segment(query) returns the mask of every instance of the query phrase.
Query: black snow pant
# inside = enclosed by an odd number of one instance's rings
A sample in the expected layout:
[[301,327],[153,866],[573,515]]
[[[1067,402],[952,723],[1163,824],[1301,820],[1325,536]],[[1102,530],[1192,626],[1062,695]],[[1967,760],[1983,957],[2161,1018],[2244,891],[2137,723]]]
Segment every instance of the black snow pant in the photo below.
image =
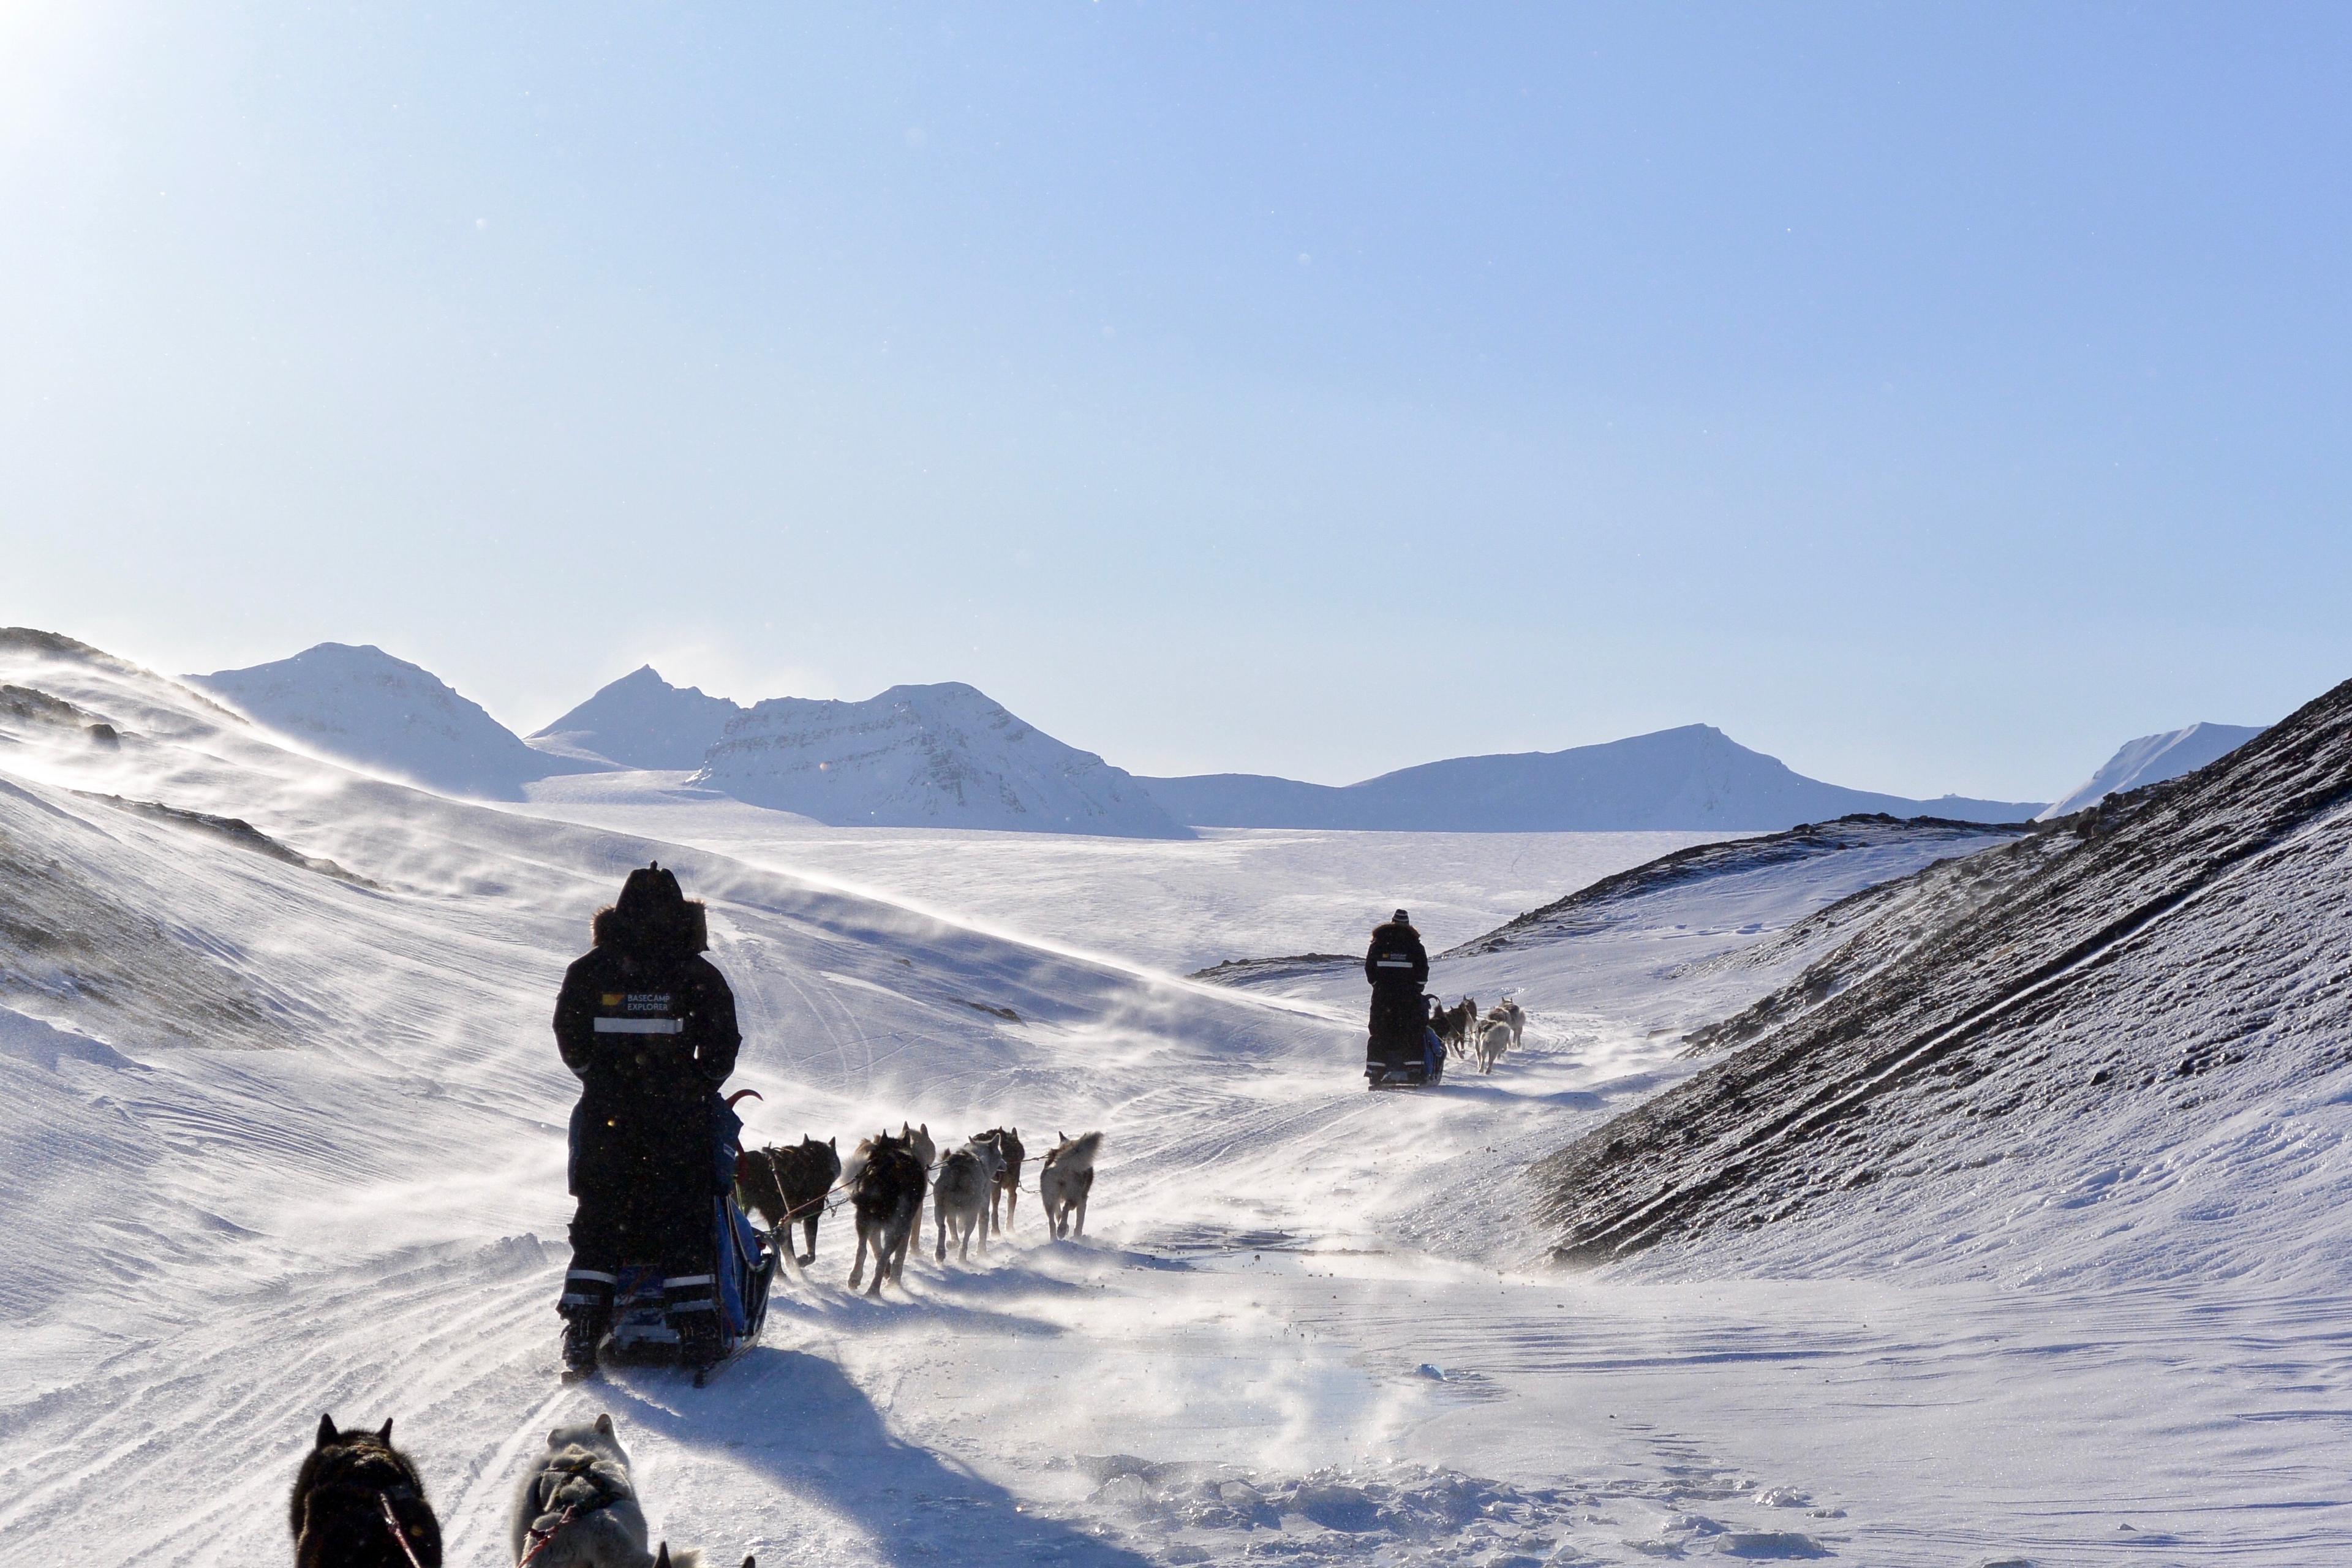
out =
[[709,1101],[641,1098],[624,1100],[584,1096],[572,1118],[571,1190],[578,1203],[570,1231],[573,1257],[561,1307],[596,1316],[608,1310],[622,1267],[650,1267],[663,1273],[671,1310],[705,1310],[715,1297],[712,1248],[714,1160]]

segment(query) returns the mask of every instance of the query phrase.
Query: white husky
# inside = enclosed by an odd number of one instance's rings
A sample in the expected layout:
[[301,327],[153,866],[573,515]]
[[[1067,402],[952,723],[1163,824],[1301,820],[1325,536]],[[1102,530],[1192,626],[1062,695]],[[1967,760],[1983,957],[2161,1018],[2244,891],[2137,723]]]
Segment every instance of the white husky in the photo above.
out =
[[1053,1237],[1059,1238],[1071,1234],[1082,1237],[1087,1199],[1095,1174],[1094,1164],[1104,1134],[1095,1130],[1074,1139],[1063,1135],[1055,1147],[1046,1154],[1040,1174],[1040,1188]]
[[1513,1033],[1508,1023],[1499,1018],[1486,1023],[1480,1033],[1476,1047],[1476,1053],[1482,1073],[1491,1073],[1494,1065],[1501,1059],[1512,1044]]
[[[648,1527],[636,1496],[627,1458],[609,1414],[599,1414],[593,1423],[555,1427],[549,1435],[547,1451],[520,1483],[510,1520],[510,1553],[519,1563],[530,1552],[532,1568],[654,1568],[657,1555],[647,1544]],[[703,1568],[704,1555],[695,1548],[671,1552],[662,1549],[671,1568]]]

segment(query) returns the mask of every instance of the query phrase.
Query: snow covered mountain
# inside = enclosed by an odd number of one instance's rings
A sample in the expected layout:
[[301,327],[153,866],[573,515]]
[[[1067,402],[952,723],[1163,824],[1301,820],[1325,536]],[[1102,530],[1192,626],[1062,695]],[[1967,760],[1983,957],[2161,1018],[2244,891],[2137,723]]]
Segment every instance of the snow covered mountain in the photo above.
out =
[[2041,813],[2040,820],[2054,820],[2093,805],[2107,795],[2163,782],[2206,766],[2263,733],[2263,728],[2200,722],[2175,731],[2139,738],[2125,743],[2091,778]]
[[861,702],[796,699],[764,700],[733,722],[692,781],[753,804],[797,813],[834,826],[958,827],[1168,838],[1190,837],[1129,773],[1036,731],[968,684],[900,685]]
[[589,699],[526,739],[551,754],[583,753],[607,758],[627,769],[684,770],[699,768],[709,749],[719,741],[729,724],[746,710],[733,700],[704,694],[698,688],[677,689],[647,664],[604,687]]
[[1139,780],[1175,819],[1195,826],[1356,828],[1407,831],[1779,830],[1802,823],[1870,813],[1992,822],[2026,821],[2042,805],[1948,797],[1923,801],[1843,788],[1801,776],[1775,759],[1742,747],[1709,725],[1689,726],[1565,751],[1455,758],[1409,768],[1347,786],[1327,786],[1259,775],[1221,774]]
[[[1109,1568],[1307,1559],[1335,1568],[1822,1559],[1886,1565],[2213,1560],[2282,1568],[2343,1560],[2352,1537],[2337,1393],[2352,1384],[2342,1316],[2341,1070],[2320,1058],[2261,1116],[2234,1117],[2235,1184],[2194,1183],[2203,1143],[2125,1163],[2085,1136],[1999,1212],[2018,1248],[2098,1228],[2184,1266],[2132,1291],[2037,1283],[1906,1285],[1889,1247],[1940,1257],[1948,1214],[1871,1215],[1872,1267],[1771,1279],[1656,1279],[1653,1259],[1578,1275],[1539,1266],[1528,1163],[1696,1072],[1677,1022],[1734,1016],[1798,975],[1856,994],[1907,947],[1845,952],[1856,937],[1984,903],[2013,852],[2061,857],[2105,815],[2034,834],[1853,821],[1656,863],[1440,961],[1445,984],[1515,990],[1530,1012],[1528,1039],[1496,1073],[1405,1098],[1362,1091],[1360,973],[1309,995],[1192,985],[803,877],[772,841],[768,860],[413,790],[292,752],[185,687],[47,633],[0,638],[0,1249],[1,1558],[146,1567],[284,1560],[286,1487],[318,1421],[399,1422],[458,1564],[503,1561],[505,1502],[551,1426],[614,1414],[660,1534],[773,1563]],[[849,1291],[847,1222],[827,1216],[815,1265],[779,1277],[761,1342],[705,1390],[651,1368],[559,1386],[552,1311],[565,1266],[565,1121],[577,1089],[548,1037],[547,1003],[595,907],[652,854],[709,902],[713,957],[733,983],[746,1039],[735,1079],[761,1142],[855,1136],[908,1119],[949,1131],[1105,1128],[1109,1142],[1083,1239],[1048,1240],[1032,1196],[970,1262],[923,1247],[883,1301]],[[992,896],[1065,908],[1077,860],[1094,865],[1093,948],[1198,910],[1150,886],[1156,866],[1216,867],[1234,844],[1002,835],[986,839]],[[2344,877],[2325,872],[2322,908],[2248,907],[2262,923],[2177,952],[2172,1028],[2243,994],[2215,975],[2309,961],[2282,1010],[2211,1019],[2262,1053],[2338,1001],[2343,966],[2297,922],[2341,931]],[[1331,873],[1381,847],[1352,835],[1272,835],[1233,899],[1285,898],[1344,925],[1381,879]],[[2235,1095],[2229,1047],[2221,1064],[2125,1099]],[[2284,1264],[2239,1278],[2211,1267],[2210,1237],[2241,1236]],[[863,844],[897,855],[921,835],[831,834],[834,875]],[[1896,1165],[1854,1192],[1936,1193]],[[2118,1209],[2101,1194],[2170,1192],[2184,1201]],[[1958,1179],[2003,1180],[2009,1154]]]
[[523,784],[554,774],[597,771],[608,765],[597,760],[549,754],[533,748],[427,670],[372,647],[323,643],[290,658],[185,679],[255,720],[331,756],[453,795],[485,799],[520,799]]
[[1696,1079],[1578,1140],[1538,1169],[1568,1257],[1608,1260],[1661,1246],[1679,1263],[1861,1274],[1895,1258],[1948,1275],[2016,1279],[2340,1278],[2352,1264],[2352,1237],[2337,1220],[2352,1181],[2352,703],[2348,682],[2200,771],[1983,856],[1924,870],[1909,886],[1849,910],[1848,930],[1785,989],[1700,1040],[1742,1048]]

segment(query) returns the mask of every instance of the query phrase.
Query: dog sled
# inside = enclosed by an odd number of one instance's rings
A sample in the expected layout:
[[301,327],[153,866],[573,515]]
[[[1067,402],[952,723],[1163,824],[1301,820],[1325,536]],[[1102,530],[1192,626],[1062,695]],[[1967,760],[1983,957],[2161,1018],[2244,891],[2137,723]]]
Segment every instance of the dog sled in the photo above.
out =
[[1367,1041],[1366,1086],[1372,1090],[1425,1087],[1442,1081],[1446,1049],[1434,1027],[1435,998],[1423,996],[1387,1000],[1376,993]]
[[[755,1342],[763,1321],[779,1255],[769,1236],[751,1222],[735,1200],[732,1183],[743,1125],[729,1102],[712,1098],[714,1160],[720,1187],[712,1201],[712,1284],[719,1328],[716,1359],[694,1368],[697,1386]],[[598,1352],[600,1363],[663,1366],[681,1363],[681,1340],[668,1307],[667,1270],[651,1263],[633,1263],[617,1269],[610,1329]]]

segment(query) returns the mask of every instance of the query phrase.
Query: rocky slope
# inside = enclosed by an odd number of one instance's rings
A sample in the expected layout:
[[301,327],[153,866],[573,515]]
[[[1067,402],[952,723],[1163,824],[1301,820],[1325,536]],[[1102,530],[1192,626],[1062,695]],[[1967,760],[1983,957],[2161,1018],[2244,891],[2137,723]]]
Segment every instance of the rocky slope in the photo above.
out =
[[2189,1269],[2238,1273],[2342,1268],[2352,1247],[2339,1227],[2352,1040],[2352,682],[2198,773],[2128,795],[1958,866],[1937,867],[1848,914],[1854,931],[1784,989],[1700,1040],[1748,1045],[1673,1090],[1584,1136],[1534,1169],[1564,1258],[1603,1262],[1654,1247],[1773,1270],[1850,1269],[1902,1261],[1948,1272],[2144,1279]]

